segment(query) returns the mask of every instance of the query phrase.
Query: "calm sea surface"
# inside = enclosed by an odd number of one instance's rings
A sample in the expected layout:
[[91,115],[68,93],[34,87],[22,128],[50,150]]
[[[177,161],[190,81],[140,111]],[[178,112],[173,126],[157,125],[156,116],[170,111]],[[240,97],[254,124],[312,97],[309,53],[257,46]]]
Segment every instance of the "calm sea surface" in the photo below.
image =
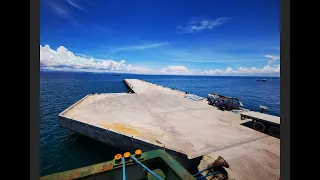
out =
[[268,106],[268,110],[264,113],[280,116],[280,78],[272,77],[266,77],[267,82],[259,82],[255,80],[263,77],[222,77],[188,76],[170,76],[148,75],[137,75],[123,74],[120,76],[114,76],[110,74],[78,73],[54,72],[41,72],[40,77],[40,168],[41,176],[57,172],[68,170],[106,161],[111,160],[115,154],[122,151],[115,148],[59,127],[57,118],[59,113],[86,95],[92,92],[101,93],[114,93],[125,92],[128,90],[122,80],[128,78],[135,78],[140,79],[181,90],[201,96],[206,97],[209,92],[215,92],[221,94],[240,98],[245,108],[258,111],[260,105]]

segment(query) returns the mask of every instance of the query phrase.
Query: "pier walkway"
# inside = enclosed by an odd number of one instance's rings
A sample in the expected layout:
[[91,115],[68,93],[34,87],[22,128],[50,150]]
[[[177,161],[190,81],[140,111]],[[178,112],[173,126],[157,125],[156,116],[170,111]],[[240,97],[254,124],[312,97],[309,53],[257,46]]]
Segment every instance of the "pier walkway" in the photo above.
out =
[[[278,179],[280,176],[280,140],[241,125],[240,115],[232,112],[218,110],[214,107],[209,105],[206,100],[199,101],[195,101],[185,98],[186,93],[136,79],[128,79],[123,80],[134,93],[95,94],[89,94],[61,113],[59,115],[59,122],[61,126],[116,147],[126,149],[142,148],[144,150],[159,148],[164,148],[171,151],[186,156],[189,160],[204,155],[208,159],[221,155],[230,165],[230,174],[234,174],[237,179]],[[208,162],[205,158],[200,165],[201,167]]]

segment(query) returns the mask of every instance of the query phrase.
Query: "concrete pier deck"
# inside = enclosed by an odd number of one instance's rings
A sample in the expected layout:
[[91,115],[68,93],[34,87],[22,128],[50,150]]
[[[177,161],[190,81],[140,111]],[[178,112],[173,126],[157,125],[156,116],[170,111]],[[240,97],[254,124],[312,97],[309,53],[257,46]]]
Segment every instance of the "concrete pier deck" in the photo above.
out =
[[251,111],[249,112],[242,112],[240,115],[247,118],[252,119],[256,119],[260,121],[266,122],[276,125],[280,125],[280,117],[271,115],[258,112]]
[[[136,79],[126,79],[124,81],[135,94],[124,93],[108,94],[98,94],[88,95],[61,113],[59,115],[59,122],[61,126],[103,142],[124,149],[133,148],[140,148],[147,150],[161,147],[185,156],[189,159],[191,159],[205,155],[210,158],[220,155],[225,158],[233,169],[235,174],[240,173],[244,173],[246,177],[251,177],[254,179],[277,179],[280,175],[280,140],[265,134],[256,131],[241,125],[240,115],[231,112],[221,111],[209,105],[207,101],[195,101],[185,98],[185,92],[174,90]],[[250,167],[248,171],[248,164],[255,164],[260,163],[259,171],[267,171],[267,176],[257,176],[257,172],[252,172]]]

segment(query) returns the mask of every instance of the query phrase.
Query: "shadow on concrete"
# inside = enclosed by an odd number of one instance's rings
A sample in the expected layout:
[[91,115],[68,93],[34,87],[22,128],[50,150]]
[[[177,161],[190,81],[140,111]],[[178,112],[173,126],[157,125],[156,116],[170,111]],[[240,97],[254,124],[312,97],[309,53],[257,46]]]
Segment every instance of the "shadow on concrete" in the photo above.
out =
[[[248,121],[240,124],[241,125],[254,130],[252,123],[252,121]],[[268,134],[267,130],[266,132],[262,132],[265,134],[270,136],[272,135]],[[272,136],[279,139],[280,139],[280,137]]]
[[249,121],[239,124],[242,125],[248,128],[254,129],[253,128],[252,121]]

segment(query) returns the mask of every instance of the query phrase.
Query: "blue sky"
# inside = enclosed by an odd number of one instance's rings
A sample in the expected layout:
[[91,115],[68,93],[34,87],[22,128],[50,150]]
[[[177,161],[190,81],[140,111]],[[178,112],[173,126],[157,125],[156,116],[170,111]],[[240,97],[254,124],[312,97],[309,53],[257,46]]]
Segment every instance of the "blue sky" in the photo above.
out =
[[105,72],[109,71],[157,74],[238,75],[265,75],[280,76],[280,2],[276,0],[189,0],[184,1],[176,0],[112,0],[40,0],[40,59],[41,69],[55,70]]

